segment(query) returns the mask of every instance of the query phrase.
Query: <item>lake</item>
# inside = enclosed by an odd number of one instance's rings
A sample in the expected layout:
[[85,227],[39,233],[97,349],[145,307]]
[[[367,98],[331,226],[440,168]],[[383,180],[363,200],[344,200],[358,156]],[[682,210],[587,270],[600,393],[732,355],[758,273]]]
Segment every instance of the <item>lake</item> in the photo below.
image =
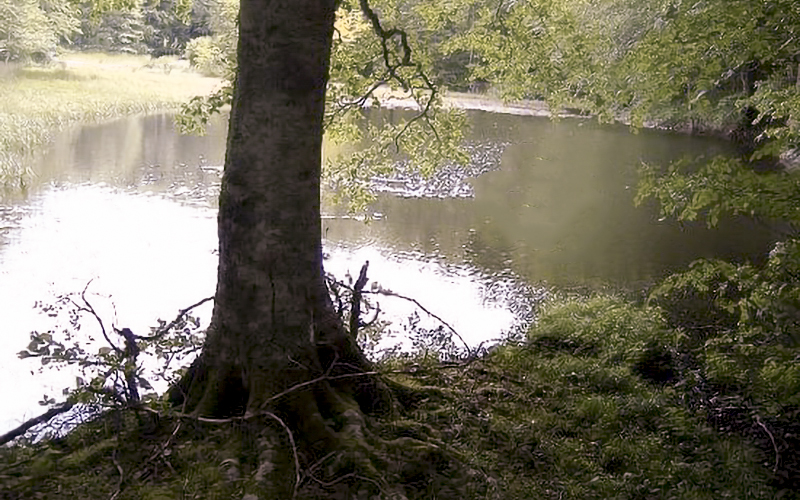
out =
[[[637,167],[641,162],[662,163],[687,155],[727,153],[725,142],[646,130],[635,134],[623,126],[601,126],[590,120],[566,119],[554,122],[546,118],[470,111],[473,128],[467,140],[473,163],[451,168],[429,182],[401,178],[376,180],[382,192],[371,210],[371,222],[324,207],[323,223],[326,270],[343,279],[348,273],[355,278],[364,261],[370,260],[369,276],[385,288],[415,299],[453,326],[471,346],[523,330],[531,320],[534,307],[554,289],[640,288],[702,256],[741,260],[763,259],[778,235],[745,219],[722,221],[718,229],[659,220],[655,205],[633,208]],[[0,301],[4,326],[0,335],[0,390],[5,404],[0,413],[0,434],[44,410],[35,403],[45,394],[59,399],[63,388],[74,384],[71,372],[46,371],[39,375],[37,360],[19,360],[15,354],[28,344],[30,330],[58,330],[53,318],[33,308],[37,301],[52,302],[56,296],[84,290],[105,323],[146,335],[159,318],[170,321],[180,309],[214,293],[216,274],[216,205],[224,157],[226,120],[215,120],[204,137],[181,136],[174,130],[170,116],[139,116],[101,125],[76,128],[58,135],[39,163],[37,183],[24,195],[6,197],[0,204]],[[379,297],[386,319],[393,321],[394,341],[408,346],[407,330],[435,327],[438,323],[402,299]],[[81,336],[98,330],[91,317],[85,317]],[[405,112],[382,109],[383,119],[394,120]],[[209,320],[210,306],[197,311],[202,320]]]

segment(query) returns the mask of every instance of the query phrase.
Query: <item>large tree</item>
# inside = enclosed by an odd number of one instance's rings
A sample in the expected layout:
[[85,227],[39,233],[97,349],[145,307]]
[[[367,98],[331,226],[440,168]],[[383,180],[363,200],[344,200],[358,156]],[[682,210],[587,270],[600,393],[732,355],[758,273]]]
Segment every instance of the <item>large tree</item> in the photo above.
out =
[[[283,422],[298,436],[299,460],[309,464],[334,448],[360,446],[362,413],[388,408],[391,396],[378,379],[362,374],[371,368],[333,309],[323,276],[320,210],[320,184],[324,105],[334,27],[336,0],[245,0],[241,2],[238,56],[239,68],[235,83],[218,217],[219,249],[218,282],[213,315],[204,349],[183,380],[171,392],[174,401],[182,404],[185,412],[206,418],[240,417],[251,423],[262,417]],[[271,491],[275,498],[289,498],[294,468],[288,449],[282,451],[265,446],[262,456],[282,455],[285,460],[260,458],[259,470],[273,471],[259,476],[262,490]]]

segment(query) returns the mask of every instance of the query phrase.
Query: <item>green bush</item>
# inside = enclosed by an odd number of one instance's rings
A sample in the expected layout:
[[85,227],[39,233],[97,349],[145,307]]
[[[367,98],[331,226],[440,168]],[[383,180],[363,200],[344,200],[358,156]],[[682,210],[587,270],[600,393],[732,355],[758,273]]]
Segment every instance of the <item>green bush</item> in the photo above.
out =
[[224,51],[213,37],[207,36],[192,39],[187,45],[185,53],[185,57],[196,70],[207,76],[224,77],[228,69],[228,65],[227,58]]

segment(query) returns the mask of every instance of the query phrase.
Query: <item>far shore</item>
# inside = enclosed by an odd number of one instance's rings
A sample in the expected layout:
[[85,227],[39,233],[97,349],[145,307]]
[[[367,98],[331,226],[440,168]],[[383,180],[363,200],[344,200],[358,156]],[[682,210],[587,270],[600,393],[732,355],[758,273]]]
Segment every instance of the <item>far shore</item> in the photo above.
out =
[[[507,102],[489,95],[476,93],[444,91],[443,96],[443,105],[447,107],[469,110],[477,110],[510,115],[549,117],[553,115],[546,102],[538,100],[530,100],[526,99]],[[391,90],[387,87],[380,87],[374,93],[380,102],[381,107],[389,109],[419,109],[417,103],[406,94]],[[559,117],[573,117],[588,118],[591,116],[572,112],[563,112],[558,114]]]

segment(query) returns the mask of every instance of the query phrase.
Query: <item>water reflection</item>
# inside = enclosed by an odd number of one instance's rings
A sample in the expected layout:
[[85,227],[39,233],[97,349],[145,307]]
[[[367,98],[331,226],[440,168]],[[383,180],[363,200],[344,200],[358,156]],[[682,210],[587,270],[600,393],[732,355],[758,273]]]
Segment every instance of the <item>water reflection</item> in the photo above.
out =
[[[452,198],[380,196],[373,210],[384,215],[369,224],[329,212],[323,223],[327,269],[341,276],[348,272],[355,277],[364,261],[370,260],[370,278],[396,292],[413,297],[454,326],[473,345],[513,330],[530,318],[531,299],[543,284],[565,286],[607,283],[629,286],[652,280],[705,255],[744,260],[766,254],[773,234],[746,221],[724,221],[720,229],[657,222],[654,207],[632,208],[635,169],[640,161],[663,162],[680,155],[724,151],[724,143],[648,132],[633,135],[624,128],[599,126],[587,121],[560,121],[476,112],[470,114],[474,127],[469,140],[476,146],[479,177],[469,179],[469,197]],[[75,129],[58,137],[39,167],[41,185],[27,197],[0,201],[0,302],[3,308],[3,329],[0,338],[0,391],[5,403],[0,413],[0,433],[40,411],[36,403],[44,392],[56,397],[71,380],[60,373],[34,376],[35,362],[18,360],[15,353],[26,346],[30,330],[45,331],[53,326],[31,308],[35,301],[82,290],[89,280],[106,321],[144,333],[158,318],[171,319],[177,310],[213,293],[216,276],[216,205],[225,145],[225,120],[213,122],[206,137],[179,136],[166,116],[149,116]],[[412,311],[409,305],[397,299],[379,298],[401,333]],[[458,184],[443,184],[462,193]],[[210,310],[199,312],[207,322]]]
[[[100,184],[68,184],[44,190],[28,200],[18,224],[9,234],[0,252],[0,302],[3,308],[3,328],[0,337],[0,395],[5,399],[0,415],[0,433],[13,427],[15,422],[32,416],[42,410],[35,404],[44,393],[57,398],[65,386],[72,385],[74,379],[67,373],[47,371],[42,375],[34,374],[39,365],[35,359],[20,361],[15,355],[29,343],[28,333],[33,330],[45,332],[54,328],[52,318],[37,313],[32,306],[38,301],[51,301],[58,295],[81,291],[92,280],[89,298],[107,324],[131,328],[138,333],[147,333],[157,318],[173,318],[177,310],[213,293],[216,267],[216,214],[213,209],[182,206],[162,196],[136,193]],[[99,336],[97,327],[88,316],[81,334]],[[199,313],[208,318],[208,310]]]
[[[176,135],[168,116],[129,119],[100,126],[79,128],[59,136],[40,164],[41,185],[27,197],[3,201],[0,248],[0,302],[3,306],[3,332],[0,338],[0,391],[7,403],[0,412],[0,434],[42,411],[36,403],[44,394],[58,398],[63,388],[72,385],[74,371],[46,371],[39,375],[36,360],[18,360],[16,354],[28,344],[30,331],[46,332],[54,328],[53,318],[39,314],[32,306],[38,301],[52,301],[58,295],[79,292],[91,281],[89,298],[108,326],[127,327],[138,333],[146,333],[158,318],[171,319],[177,310],[213,293],[216,277],[216,208],[224,149],[225,122],[217,121],[203,138]],[[451,323],[468,341],[477,343],[487,336],[496,337],[516,325],[520,307],[509,308],[502,297],[491,298],[491,281],[477,279],[476,272],[431,259],[420,253],[397,253],[390,247],[347,242],[329,235],[325,239],[328,270],[340,276],[357,273],[364,260],[371,260],[370,277],[396,292],[414,297]],[[381,298],[382,308],[397,325],[394,331],[401,332],[412,309],[398,299]],[[97,326],[88,316],[81,331],[85,342],[91,336],[100,337]],[[207,322],[210,316],[210,306],[196,312]],[[349,219],[349,223],[365,227],[364,223]],[[431,320],[422,325],[435,326]]]

